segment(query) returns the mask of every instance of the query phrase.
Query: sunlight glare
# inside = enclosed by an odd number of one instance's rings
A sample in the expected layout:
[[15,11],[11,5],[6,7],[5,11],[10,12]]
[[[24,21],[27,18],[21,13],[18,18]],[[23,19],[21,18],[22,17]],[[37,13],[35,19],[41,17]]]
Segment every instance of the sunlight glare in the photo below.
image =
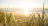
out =
[[25,8],[24,14],[27,15],[29,14],[28,9],[29,8]]

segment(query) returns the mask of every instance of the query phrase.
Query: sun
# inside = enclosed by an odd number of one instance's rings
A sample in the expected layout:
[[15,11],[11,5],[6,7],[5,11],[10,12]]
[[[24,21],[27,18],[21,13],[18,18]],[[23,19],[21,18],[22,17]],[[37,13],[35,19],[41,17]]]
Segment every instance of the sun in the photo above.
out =
[[29,9],[28,11],[29,8],[28,7],[24,7],[24,13],[26,17],[29,13]]
[[24,10],[24,14],[27,16],[29,13],[29,8],[31,8],[33,7],[28,4],[28,3],[24,3],[23,6]]
[[28,13],[28,8],[27,9],[26,7],[24,12],[26,16]]

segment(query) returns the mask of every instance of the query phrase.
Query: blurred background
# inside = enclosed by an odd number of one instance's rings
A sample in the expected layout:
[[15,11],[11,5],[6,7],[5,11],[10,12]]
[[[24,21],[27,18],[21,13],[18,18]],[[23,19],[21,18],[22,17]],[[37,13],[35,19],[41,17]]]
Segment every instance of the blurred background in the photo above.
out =
[[0,26],[48,26],[48,0],[0,0]]

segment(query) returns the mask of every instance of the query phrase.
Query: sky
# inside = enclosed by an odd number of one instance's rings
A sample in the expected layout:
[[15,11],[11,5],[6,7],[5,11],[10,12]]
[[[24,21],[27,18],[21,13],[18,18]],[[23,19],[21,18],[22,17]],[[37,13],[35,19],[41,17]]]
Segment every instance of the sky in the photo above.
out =
[[[0,8],[24,8],[28,7],[29,8],[42,8],[43,3],[42,5],[43,1],[43,0],[0,0]],[[44,0],[45,8],[48,8],[48,0]]]
[[[45,8],[48,8],[48,0],[0,0],[0,8],[16,8],[14,11],[16,11],[16,13],[18,13],[19,14],[20,13],[21,14],[25,13],[25,14],[32,13],[33,9],[32,8],[42,8],[43,7],[43,2],[44,2],[44,6]],[[8,9],[9,11],[11,11],[11,9]],[[3,9],[4,11],[5,9]],[[30,9],[28,10],[28,9]],[[31,9],[30,8],[31,8]],[[35,9],[34,10],[35,10]],[[28,11],[29,11],[29,12]]]

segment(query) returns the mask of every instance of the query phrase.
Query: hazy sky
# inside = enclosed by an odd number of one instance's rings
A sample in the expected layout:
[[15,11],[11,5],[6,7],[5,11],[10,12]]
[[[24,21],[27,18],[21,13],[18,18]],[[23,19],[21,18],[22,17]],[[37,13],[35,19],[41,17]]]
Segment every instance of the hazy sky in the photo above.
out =
[[[25,8],[23,7],[33,8],[36,7],[34,8],[38,7],[41,8],[39,7],[43,8],[42,7],[43,0],[0,0],[0,8],[9,8],[7,7],[12,8]],[[45,2],[45,8],[47,8],[48,6],[48,0],[43,1]]]
[[[24,13],[24,14],[27,14],[27,13],[32,13],[33,10],[32,8],[42,8],[43,7],[43,1],[44,1],[44,4],[45,4],[45,8],[48,8],[48,0],[0,0],[0,8],[11,8],[11,9],[8,9],[10,12],[12,8],[17,8],[14,11],[16,11],[16,13],[18,13],[18,14],[20,13],[20,14],[23,14]],[[29,8],[29,11],[28,8]],[[31,9],[30,8],[31,8]],[[4,10],[5,10],[5,9]],[[34,9],[35,10],[35,9]]]

